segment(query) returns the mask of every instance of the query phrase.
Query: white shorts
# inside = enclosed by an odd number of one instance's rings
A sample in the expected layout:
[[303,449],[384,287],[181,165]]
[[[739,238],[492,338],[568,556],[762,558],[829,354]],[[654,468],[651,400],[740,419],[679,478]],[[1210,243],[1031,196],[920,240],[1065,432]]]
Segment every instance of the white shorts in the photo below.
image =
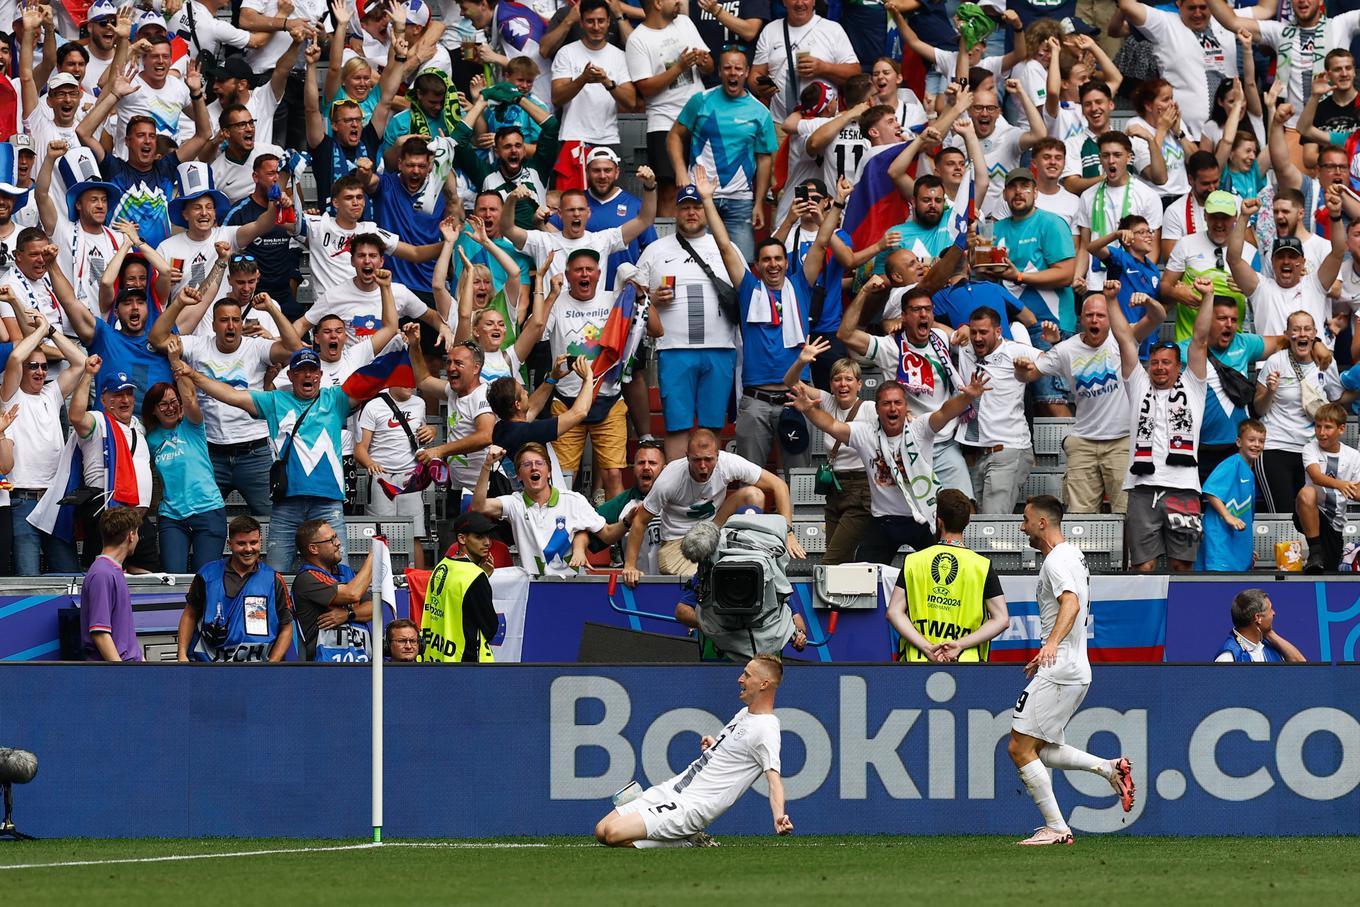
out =
[[637,798],[617,808],[619,815],[641,814],[645,822],[647,839],[658,841],[682,840],[704,830],[711,821],[708,813],[682,794],[676,794],[669,785],[658,785],[650,788]]
[[1018,698],[1013,713],[1012,730],[1051,743],[1060,745],[1065,742],[1064,729],[1083,701],[1089,688],[1089,684],[1058,684],[1036,675]]
[[[379,484],[379,476],[370,476],[369,502],[366,509],[369,516],[409,516],[413,518],[412,533],[414,538],[424,538],[426,534],[425,527],[425,508],[422,494],[414,492],[402,495],[389,499]],[[394,480],[398,477],[388,476],[388,480],[398,485],[403,484]]]

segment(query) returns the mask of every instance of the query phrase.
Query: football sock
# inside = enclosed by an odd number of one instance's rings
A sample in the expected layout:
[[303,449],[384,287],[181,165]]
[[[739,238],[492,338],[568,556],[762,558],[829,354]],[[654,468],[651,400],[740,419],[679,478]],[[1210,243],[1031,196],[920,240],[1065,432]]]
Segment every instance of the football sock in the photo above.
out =
[[1070,830],[1065,822],[1053,792],[1051,778],[1042,761],[1034,759],[1018,770],[1021,779],[1027,788],[1031,797],[1038,808],[1047,826],[1057,831],[1066,833]]
[[632,844],[636,849],[690,847],[694,846],[692,841],[688,839],[666,840],[661,840],[639,839]]
[[1098,774],[1108,779],[1113,775],[1112,763],[1108,760],[1096,757],[1086,752],[1064,744],[1048,744],[1039,751],[1040,759],[1044,765],[1054,769],[1069,770],[1080,770]]

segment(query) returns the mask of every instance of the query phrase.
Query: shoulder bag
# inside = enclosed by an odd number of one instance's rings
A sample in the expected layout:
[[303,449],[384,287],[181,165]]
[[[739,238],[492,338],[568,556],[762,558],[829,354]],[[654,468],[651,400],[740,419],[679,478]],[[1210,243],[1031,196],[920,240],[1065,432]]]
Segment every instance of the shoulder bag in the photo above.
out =
[[279,451],[279,456],[271,466],[270,471],[270,495],[273,502],[280,503],[288,497],[287,460],[296,435],[302,423],[319,400],[324,388],[307,408],[300,415]]
[[[824,496],[833,493],[842,493],[843,489],[834,471],[834,461],[841,446],[841,442],[838,438],[828,453],[827,462],[818,467],[814,482],[814,488],[815,492]],[[846,424],[853,424],[864,400],[857,400],[847,415]]]
[[706,262],[684,238],[676,232],[675,237],[680,245],[705,274],[712,284],[718,298],[719,309],[726,319],[734,325],[740,325],[740,311],[737,290],[728,283],[720,279]]

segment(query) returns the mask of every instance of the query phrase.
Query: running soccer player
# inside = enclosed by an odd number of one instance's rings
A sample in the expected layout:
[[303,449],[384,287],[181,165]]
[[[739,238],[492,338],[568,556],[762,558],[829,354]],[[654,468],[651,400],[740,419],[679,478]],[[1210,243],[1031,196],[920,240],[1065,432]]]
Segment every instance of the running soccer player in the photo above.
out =
[[594,835],[600,843],[615,847],[684,847],[716,844],[703,831],[744,794],[762,773],[767,780],[775,834],[792,834],[793,823],[784,810],[784,793],[780,773],[780,722],[774,714],[775,694],[782,680],[783,667],[777,656],[761,654],[750,660],[739,677],[740,699],[747,706],[737,713],[716,739],[706,735],[700,739],[701,755],[680,774],[652,787],[630,801],[619,805],[597,824]]
[[1026,501],[1022,526],[1031,546],[1044,555],[1036,593],[1045,640],[1037,655],[1025,666],[1026,674],[1034,677],[1016,702],[1008,751],[1045,824],[1020,845],[1073,844],[1074,839],[1055,798],[1048,768],[1094,772],[1109,780],[1125,812],[1131,811],[1136,793],[1128,758],[1102,759],[1065,744],[1063,731],[1087,694],[1091,677],[1086,645],[1090,582],[1086,561],[1078,548],[1064,540],[1061,523],[1064,508],[1054,496],[1040,495]]

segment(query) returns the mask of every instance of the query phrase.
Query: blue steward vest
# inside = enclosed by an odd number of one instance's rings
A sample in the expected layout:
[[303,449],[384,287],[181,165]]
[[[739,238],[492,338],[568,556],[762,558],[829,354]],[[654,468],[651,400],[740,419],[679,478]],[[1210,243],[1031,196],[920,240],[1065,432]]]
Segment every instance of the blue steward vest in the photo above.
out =
[[[1252,661],[1251,655],[1240,643],[1236,633],[1231,633],[1216,655],[1227,652],[1232,654],[1234,662],[1248,663]],[[1282,663],[1285,658],[1272,646],[1264,644],[1264,661],[1268,663]]]

